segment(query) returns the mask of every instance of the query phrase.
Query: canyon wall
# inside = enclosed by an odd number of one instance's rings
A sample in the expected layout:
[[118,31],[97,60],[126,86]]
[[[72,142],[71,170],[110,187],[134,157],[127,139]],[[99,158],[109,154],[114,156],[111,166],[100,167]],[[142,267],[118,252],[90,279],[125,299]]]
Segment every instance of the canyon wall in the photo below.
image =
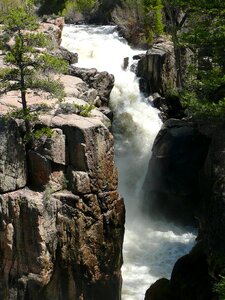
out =
[[121,280],[122,248],[124,229],[124,203],[117,191],[117,174],[113,154],[113,138],[110,132],[99,120],[92,118],[86,118],[73,114],[66,115],[60,114],[53,117],[48,115],[40,117],[39,126],[47,124],[53,129],[51,138],[44,136],[34,144],[27,153],[20,134],[21,125],[14,121],[10,121],[6,124],[1,124],[0,131],[1,137],[0,206],[0,299],[89,299],[120,299]]

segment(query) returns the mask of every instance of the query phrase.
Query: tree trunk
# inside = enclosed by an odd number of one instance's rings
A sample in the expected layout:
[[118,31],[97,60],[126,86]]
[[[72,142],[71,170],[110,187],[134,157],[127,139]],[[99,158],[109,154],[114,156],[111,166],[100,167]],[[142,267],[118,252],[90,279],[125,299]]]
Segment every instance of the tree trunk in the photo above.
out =
[[31,131],[31,128],[30,123],[28,119],[27,100],[26,102],[26,91],[24,75],[22,65],[20,68],[20,87],[21,93],[22,109],[23,109],[25,125],[26,129],[26,133],[29,135]]
[[[176,85],[178,89],[182,88],[182,75],[181,56],[181,50],[178,42],[178,38],[177,33],[180,28],[179,24],[177,24],[177,22],[175,14],[172,10],[173,9],[168,2],[169,1],[164,1],[165,8],[170,21],[170,27],[171,25],[170,32],[172,36],[172,39],[174,46],[175,63],[177,79],[176,81]],[[186,19],[186,17],[181,21],[183,26]]]

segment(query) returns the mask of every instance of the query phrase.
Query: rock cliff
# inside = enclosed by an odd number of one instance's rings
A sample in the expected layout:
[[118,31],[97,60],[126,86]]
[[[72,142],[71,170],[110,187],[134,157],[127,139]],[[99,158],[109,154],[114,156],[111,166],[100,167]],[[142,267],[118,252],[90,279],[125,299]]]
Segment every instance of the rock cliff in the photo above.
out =
[[[60,104],[54,99],[48,100],[48,94],[34,94],[31,90],[27,95],[27,103],[30,108],[38,112],[38,119],[33,126],[34,132],[47,126],[51,135],[44,134],[34,139],[26,147],[24,141],[24,125],[22,120],[1,118],[14,107],[20,108],[18,92],[9,93],[0,98],[1,117],[0,128],[1,143],[0,148],[0,299],[5,300],[106,300],[121,300],[121,282],[122,248],[124,232],[125,210],[123,200],[117,191],[118,177],[114,159],[113,137],[109,130],[110,120],[96,108],[91,110],[86,118],[75,113],[78,108],[82,111],[82,106],[107,104],[114,80],[113,76],[105,72],[100,73],[94,70],[89,77],[90,70],[76,70],[76,74],[64,75],[57,79],[64,84],[66,95],[64,102]],[[78,57],[65,50],[56,47],[55,54],[66,58],[70,63],[74,63]],[[53,31],[56,44],[60,43],[61,31],[55,28],[55,24],[42,25],[42,30]],[[78,72],[83,74],[78,79]]]
[[137,76],[141,78],[142,82],[142,91],[148,94],[153,94],[154,92],[158,92],[162,95],[166,94],[168,90],[173,90],[176,86],[176,75],[175,60],[173,43],[169,41],[165,41],[153,45],[146,53],[146,55],[142,56],[138,63],[137,70]]
[[[190,224],[190,216],[195,217],[198,222],[199,231],[196,245],[191,252],[177,261],[172,272],[170,280],[161,280],[150,287],[146,294],[146,300],[165,299],[163,295],[167,295],[166,299],[206,300],[219,299],[212,292],[214,284],[220,280],[220,275],[224,273],[224,256],[225,242],[223,233],[225,229],[224,216],[225,211],[224,202],[224,151],[225,147],[224,142],[224,121],[218,119],[208,120],[198,120],[189,121],[170,120],[165,123],[163,128],[157,138],[153,147],[153,156],[150,162],[152,170],[148,172],[145,184],[145,193],[149,195],[153,193],[153,203],[150,204],[156,212],[173,221],[185,221],[186,224]],[[160,183],[153,188],[158,177]],[[189,223],[187,216],[189,214]],[[145,201],[145,205],[149,206]]]
[[209,137],[199,131],[197,127],[194,123],[181,120],[169,119],[163,126],[156,138],[153,147],[152,156],[150,160],[147,174],[144,185],[144,211],[149,213],[153,218],[162,217],[174,222],[175,221],[189,226],[198,217],[200,206],[200,190],[199,181],[207,154],[210,141]]
[[48,123],[53,130],[52,138],[43,137],[29,150],[26,158],[25,149],[20,136],[20,126],[14,121],[1,125],[1,144],[0,195],[0,299],[6,299],[97,299],[120,299],[121,278],[120,269],[122,262],[122,247],[124,228],[124,203],[117,191],[117,173],[113,156],[113,139],[111,134],[108,130],[99,120],[92,118],[86,118],[76,115],[61,115],[51,116],[47,115],[40,117],[39,126]]

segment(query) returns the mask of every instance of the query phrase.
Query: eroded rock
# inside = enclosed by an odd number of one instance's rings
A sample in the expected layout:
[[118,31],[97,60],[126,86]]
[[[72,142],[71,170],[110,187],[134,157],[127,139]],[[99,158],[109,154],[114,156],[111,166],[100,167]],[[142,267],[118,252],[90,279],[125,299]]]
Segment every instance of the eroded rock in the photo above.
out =
[[95,69],[94,68],[90,69],[80,68],[74,66],[70,66],[69,70],[69,74],[80,78],[85,82],[88,84],[89,88],[94,88],[97,92],[97,94],[102,102],[101,105],[108,105],[110,93],[114,85],[114,77],[113,75],[108,73],[109,72],[99,72]]
[[[0,211],[1,215],[0,226],[0,249],[2,254],[0,258],[1,266],[0,271],[1,299],[49,299],[59,300],[68,299],[103,299],[120,300],[121,279],[120,270],[122,260],[122,247],[121,240],[123,236],[124,209],[122,200],[117,193],[107,193],[104,198],[97,195],[91,194],[79,197],[67,192],[47,195],[26,189],[0,196]],[[104,209],[109,212],[107,216],[109,223],[105,224],[105,218],[100,205],[104,201]]]
[[15,121],[10,121],[7,123],[0,123],[0,142],[1,140],[0,147],[0,193],[3,193],[21,188],[25,186],[27,182],[27,168],[25,148],[22,138],[20,135],[19,129]]
[[[0,298],[6,300],[23,300],[27,299],[60,300],[91,300],[121,300],[121,279],[122,249],[124,230],[125,213],[123,200],[117,192],[117,174],[113,154],[113,137],[106,127],[102,124],[99,118],[85,118],[74,114],[68,115],[46,115],[40,117],[38,128],[45,125],[52,127],[53,133],[51,137],[43,136],[34,142],[32,148],[28,151],[29,161],[29,186],[14,192],[0,194]],[[5,129],[5,142],[10,137],[9,130]],[[25,160],[25,151],[22,156]]]
[[157,92],[164,96],[167,92],[176,88],[176,75],[177,77],[175,66],[175,60],[173,43],[169,41],[156,44],[151,48],[147,51],[145,56],[142,56],[138,62],[137,71],[136,69],[137,76],[141,78],[141,91],[148,95]]

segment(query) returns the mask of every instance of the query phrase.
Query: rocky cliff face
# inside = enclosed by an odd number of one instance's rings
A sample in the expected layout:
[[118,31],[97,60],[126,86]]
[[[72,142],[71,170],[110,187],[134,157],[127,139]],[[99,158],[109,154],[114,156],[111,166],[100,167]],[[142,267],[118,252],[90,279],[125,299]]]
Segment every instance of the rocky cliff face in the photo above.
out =
[[120,299],[121,277],[120,269],[122,262],[122,246],[124,230],[124,203],[117,191],[117,173],[113,156],[113,138],[109,131],[99,120],[92,118],[86,118],[76,115],[61,115],[53,116],[46,115],[39,119],[42,125],[48,123],[53,130],[53,134],[51,138],[42,137],[28,153],[28,162],[22,140],[19,134],[20,128],[16,122],[1,125],[1,141],[5,141],[1,144],[0,220],[0,299],[11,299],[59,299],[94,299]]
[[[146,180],[145,191],[149,196],[150,200],[149,188],[154,193],[152,205],[158,213],[168,218],[168,213],[171,220],[175,221],[186,220],[187,214],[197,217],[199,229],[197,244],[191,252],[177,261],[174,267],[170,280],[161,280],[150,287],[146,294],[146,299],[169,299],[204,300],[219,299],[212,292],[213,285],[220,280],[220,274],[224,274],[224,256],[225,242],[223,233],[225,229],[224,216],[225,211],[224,200],[224,151],[225,147],[224,142],[224,122],[220,120],[196,120],[193,122],[175,120],[171,120],[166,122],[163,129],[157,138],[153,148],[153,156],[150,162],[150,166],[153,167]],[[161,182],[153,188],[153,184],[157,177]],[[177,196],[178,204],[173,198]],[[162,198],[161,190],[165,194]]]
[[[25,147],[24,140],[24,122],[16,119],[5,121],[1,116],[0,133],[0,299],[5,300],[106,300],[121,300],[121,272],[125,214],[124,202],[117,190],[118,177],[114,159],[113,137],[109,130],[110,120],[96,108],[91,110],[88,117],[83,117],[75,113],[78,107],[82,111],[82,106],[107,104],[114,81],[113,75],[103,72],[75,68],[67,74],[57,78],[64,84],[66,95],[64,102],[60,104],[54,99],[48,100],[48,94],[37,95],[31,92],[27,94],[27,105],[37,111],[39,116],[33,127],[33,131],[48,126],[51,130],[50,136],[43,134]],[[40,30],[47,33],[51,32],[56,44],[55,54],[67,59],[70,64],[76,62],[78,56],[56,46],[60,43],[62,24],[43,23]],[[12,106],[20,108],[18,92],[12,92],[0,97],[1,115],[9,112]]]
[[141,78],[142,82],[142,86],[141,87],[143,92],[147,94],[152,94],[156,92],[160,93],[161,95],[165,95],[168,91],[174,89],[176,86],[176,75],[175,60],[173,43],[169,41],[163,42],[153,45],[146,53],[146,55],[142,56],[138,63],[137,70],[137,76]]
[[153,218],[162,217],[166,218],[170,221],[174,221],[189,225],[194,222],[195,218],[198,217],[201,204],[200,197],[200,188],[199,184],[210,141],[209,137],[199,131],[197,127],[194,123],[181,120],[169,119],[163,126],[156,138],[153,147],[152,156],[149,163],[149,167],[144,185],[144,211],[149,213]]

